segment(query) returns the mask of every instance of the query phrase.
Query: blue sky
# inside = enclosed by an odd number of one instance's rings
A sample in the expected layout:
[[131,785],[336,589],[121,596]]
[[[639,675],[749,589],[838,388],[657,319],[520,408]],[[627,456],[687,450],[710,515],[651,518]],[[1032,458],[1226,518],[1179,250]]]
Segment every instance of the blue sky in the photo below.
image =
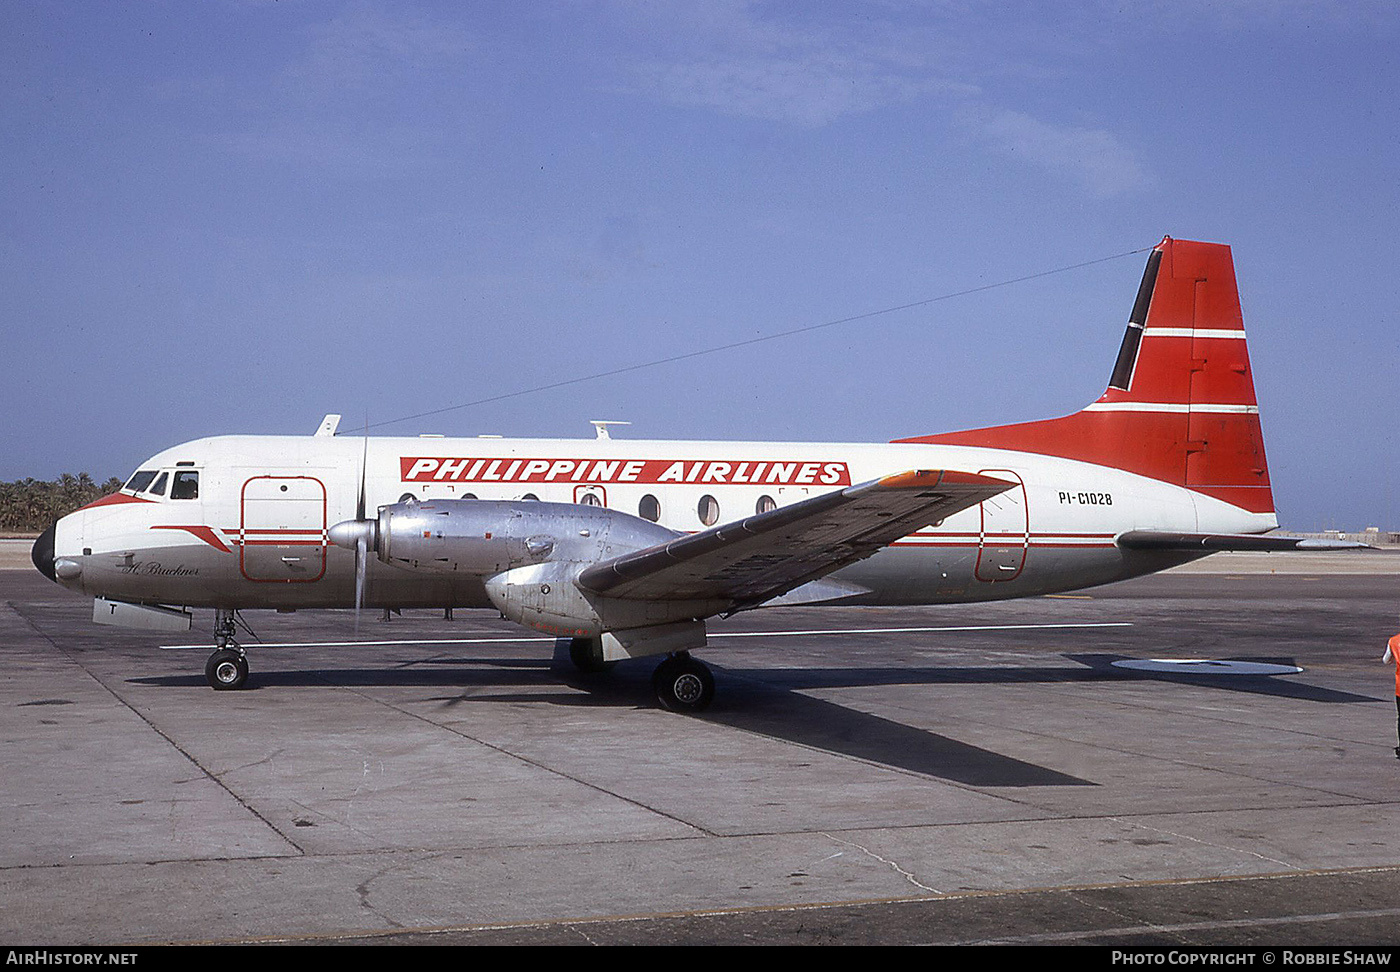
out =
[[1393,3],[1247,0],[1060,4],[955,2],[257,2],[11,3],[0,5],[0,305],[9,360],[0,480],[76,471],[123,476],[156,450],[201,435],[237,432],[310,433],[326,411],[386,434],[592,435],[587,419],[632,420],[631,437],[869,441],[1067,414],[1102,393],[1145,260],[1143,254],[737,350],[391,425],[404,416],[902,304],[1152,246],[1165,234],[1233,245],[1280,519],[1293,528],[1400,526],[1395,229],[1400,206],[1400,13]]

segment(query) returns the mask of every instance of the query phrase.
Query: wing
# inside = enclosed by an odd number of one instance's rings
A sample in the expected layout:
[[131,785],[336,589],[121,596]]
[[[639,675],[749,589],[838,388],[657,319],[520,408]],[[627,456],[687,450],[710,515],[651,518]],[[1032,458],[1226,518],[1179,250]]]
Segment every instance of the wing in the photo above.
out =
[[728,599],[736,608],[758,604],[861,559],[928,524],[972,506],[1013,487],[1012,483],[977,474],[945,470],[916,470],[863,483],[605,561],[584,570],[577,581],[585,590],[614,597],[644,599]]
[[1136,530],[1124,533],[1117,538],[1118,546],[1130,549],[1197,551],[1257,551],[1374,549],[1371,545],[1359,542],[1274,535],[1179,533],[1157,531]]

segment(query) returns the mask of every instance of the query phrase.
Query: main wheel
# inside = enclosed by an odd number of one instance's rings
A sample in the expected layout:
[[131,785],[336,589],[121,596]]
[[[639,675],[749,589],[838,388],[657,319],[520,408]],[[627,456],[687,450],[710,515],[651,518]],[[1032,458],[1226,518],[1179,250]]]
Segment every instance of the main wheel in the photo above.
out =
[[684,653],[666,659],[658,666],[653,675],[653,688],[662,707],[670,711],[692,713],[703,711],[712,701],[715,689],[714,677],[707,666]]
[[219,649],[210,654],[205,669],[206,678],[211,687],[217,690],[232,690],[242,688],[247,680],[249,670],[247,660],[242,653],[228,649]]

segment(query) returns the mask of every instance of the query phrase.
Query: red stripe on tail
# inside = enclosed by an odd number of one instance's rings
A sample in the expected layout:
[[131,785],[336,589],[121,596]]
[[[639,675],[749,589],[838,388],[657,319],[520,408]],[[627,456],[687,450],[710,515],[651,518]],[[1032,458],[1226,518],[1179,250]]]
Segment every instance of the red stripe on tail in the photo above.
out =
[[1211,495],[1253,512],[1270,512],[1274,509],[1231,252],[1227,245],[1165,239],[1152,252],[1108,390],[1094,403],[1076,414],[1056,419],[902,439],[896,441],[997,448],[1062,457],[1126,470]]

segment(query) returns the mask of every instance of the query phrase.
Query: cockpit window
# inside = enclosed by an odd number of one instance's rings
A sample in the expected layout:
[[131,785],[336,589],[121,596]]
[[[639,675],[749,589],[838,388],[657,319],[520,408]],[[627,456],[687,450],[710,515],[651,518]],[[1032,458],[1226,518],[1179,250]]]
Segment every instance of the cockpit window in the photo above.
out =
[[137,472],[129,479],[124,488],[133,492],[140,492],[145,489],[149,485],[156,475],[156,471],[152,470],[142,470]]
[[170,498],[175,500],[188,499],[197,499],[199,495],[199,472],[190,470],[177,470],[171,486]]
[[164,496],[168,479],[168,472],[161,471],[154,484],[149,488],[148,492],[154,495]]

